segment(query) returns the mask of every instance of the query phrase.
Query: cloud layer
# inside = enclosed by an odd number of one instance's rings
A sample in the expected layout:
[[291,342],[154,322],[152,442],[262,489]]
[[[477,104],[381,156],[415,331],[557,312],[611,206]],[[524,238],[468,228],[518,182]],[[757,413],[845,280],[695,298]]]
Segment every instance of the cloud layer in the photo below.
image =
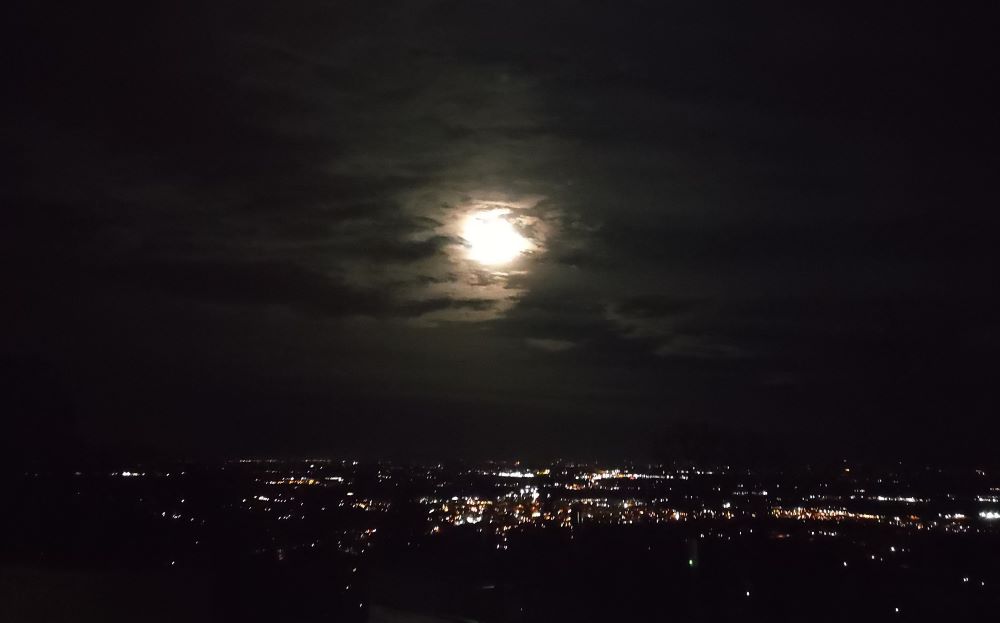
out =
[[[437,417],[474,438],[518,412],[527,431],[578,415],[583,432],[565,448],[600,449],[608,426],[663,428],[692,421],[734,430],[783,431],[811,443],[815,427],[836,429],[847,439],[853,423],[874,416],[887,433],[915,420],[930,431],[960,395],[965,425],[975,431],[997,404],[985,373],[998,337],[995,278],[995,107],[981,77],[991,73],[976,20],[958,13],[950,26],[919,12],[820,13],[795,5],[776,10],[709,3],[532,3],[505,5],[427,1],[372,6],[368,3],[140,3],[57,9],[36,3],[16,11],[16,57],[5,135],[16,151],[3,194],[9,217],[3,236],[11,305],[6,342],[13,361],[36,360],[52,366],[92,437],[156,438],[163,427],[177,431],[166,445],[190,443],[195,411],[209,411],[205,445],[217,444],[238,411],[254,420],[230,445],[254,448],[267,431],[284,430],[288,447],[379,448],[359,413],[382,413],[386,448],[398,446]],[[460,224],[475,211],[501,208],[533,248],[507,267],[484,267],[469,259]],[[628,452],[635,437],[622,433],[609,447]],[[929,446],[934,434],[914,433],[912,442]]]

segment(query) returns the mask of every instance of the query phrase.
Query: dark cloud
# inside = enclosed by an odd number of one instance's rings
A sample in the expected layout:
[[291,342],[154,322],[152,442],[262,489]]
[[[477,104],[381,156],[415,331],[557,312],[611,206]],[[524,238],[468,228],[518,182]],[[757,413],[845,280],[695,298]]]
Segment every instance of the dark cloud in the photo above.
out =
[[494,303],[487,300],[442,298],[417,301],[394,300],[388,292],[349,286],[315,271],[290,264],[259,262],[232,263],[201,261],[171,263],[135,263],[109,277],[119,285],[129,288],[158,290],[169,295],[189,298],[194,300],[240,306],[284,306],[304,312],[332,316],[349,316],[354,315],[379,317],[418,316],[432,311],[450,308],[489,309]]
[[623,314],[640,317],[658,317],[688,315],[697,310],[699,306],[699,301],[673,298],[663,295],[646,295],[633,297],[621,302],[616,306],[616,310]]
[[553,353],[564,352],[569,350],[576,346],[574,342],[567,340],[563,340],[548,338],[526,338],[525,342],[531,347],[544,351]]
[[[152,431],[176,428],[168,443],[179,448],[207,421],[203,446],[236,449],[279,436],[288,449],[381,449],[432,441],[437,429],[453,426],[482,453],[510,420],[527,431],[563,430],[567,420],[580,425],[564,447],[625,452],[655,451],[613,428],[673,431],[679,423],[813,441],[816,427],[837,453],[863,423],[874,440],[903,438],[921,453],[932,447],[945,415],[962,423],[962,439],[979,438],[997,404],[988,373],[997,344],[995,144],[998,134],[990,21],[968,8],[926,11],[918,7],[815,8],[797,4],[548,2],[492,4],[429,0],[397,3],[120,3],[58,7],[43,1],[13,7],[4,58],[11,59],[5,113],[3,276],[8,295],[5,349],[42,370],[80,417],[80,435],[156,438]],[[503,209],[533,251],[502,269],[468,262],[461,220],[479,209]],[[148,425],[126,425],[148,395],[158,397]],[[234,412],[251,422],[228,440]]]

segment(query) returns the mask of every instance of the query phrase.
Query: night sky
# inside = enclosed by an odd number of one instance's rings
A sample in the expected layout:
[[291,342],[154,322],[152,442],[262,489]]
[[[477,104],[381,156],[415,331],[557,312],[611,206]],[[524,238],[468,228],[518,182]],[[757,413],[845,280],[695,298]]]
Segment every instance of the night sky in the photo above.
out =
[[[998,427],[998,125],[996,19],[951,5],[925,11],[907,3],[837,4],[669,2],[246,2],[24,3],[6,17],[4,115],[2,393],[8,452],[113,451],[222,456],[313,454],[401,457],[488,457],[855,456],[992,460]],[[484,213],[498,219],[522,245],[514,261],[478,262],[466,224]]]

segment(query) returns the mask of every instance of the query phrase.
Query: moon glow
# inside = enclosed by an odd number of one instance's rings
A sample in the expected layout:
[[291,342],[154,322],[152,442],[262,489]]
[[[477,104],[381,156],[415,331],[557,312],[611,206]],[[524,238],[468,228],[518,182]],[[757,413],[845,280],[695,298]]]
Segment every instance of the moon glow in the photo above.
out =
[[462,237],[467,246],[467,257],[484,265],[498,265],[507,263],[515,259],[521,254],[531,248],[531,244],[505,217],[511,210],[501,208],[474,213],[467,218],[462,231]]

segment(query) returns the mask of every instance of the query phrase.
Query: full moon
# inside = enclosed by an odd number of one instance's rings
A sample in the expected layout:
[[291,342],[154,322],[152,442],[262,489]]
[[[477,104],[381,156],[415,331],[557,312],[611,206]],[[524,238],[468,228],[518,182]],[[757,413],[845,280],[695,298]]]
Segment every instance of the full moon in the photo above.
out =
[[531,243],[524,237],[518,233],[514,226],[503,217],[511,211],[502,208],[474,213],[467,218],[463,228],[462,237],[467,244],[467,252],[469,258],[485,265],[494,265],[507,263],[531,247]]

